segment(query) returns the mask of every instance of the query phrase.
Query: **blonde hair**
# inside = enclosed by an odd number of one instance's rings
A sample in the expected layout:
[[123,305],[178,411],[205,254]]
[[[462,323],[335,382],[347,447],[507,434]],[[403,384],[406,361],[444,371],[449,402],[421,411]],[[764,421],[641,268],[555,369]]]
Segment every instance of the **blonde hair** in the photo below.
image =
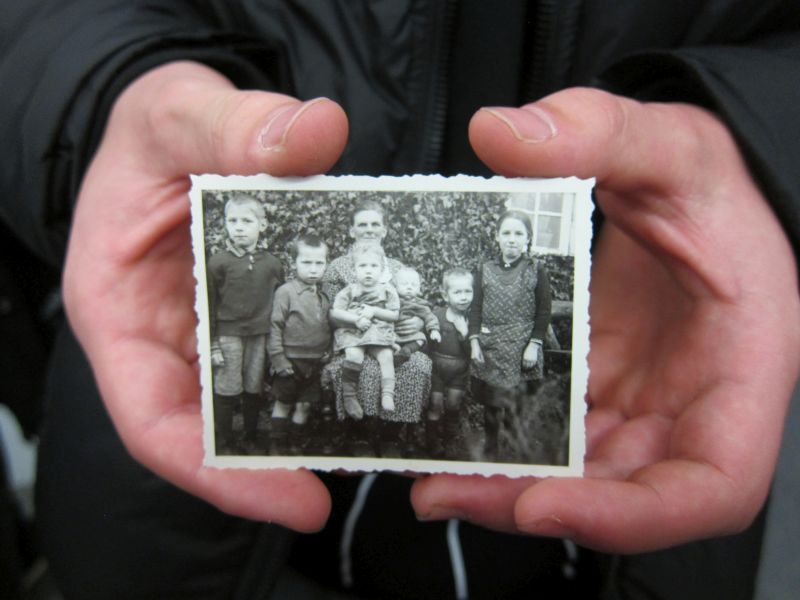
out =
[[372,254],[378,256],[381,260],[382,265],[386,267],[386,260],[385,253],[381,245],[373,241],[363,241],[354,244],[351,248],[350,255],[354,263],[357,256],[360,256],[366,254]]
[[243,193],[237,193],[227,200],[224,207],[224,213],[226,217],[230,206],[251,206],[259,220],[263,220],[266,219],[266,212],[261,202],[254,197]]
[[442,291],[446,293],[448,289],[450,280],[457,277],[465,277],[470,279],[471,285],[474,285],[474,277],[472,272],[465,268],[460,267],[456,267],[446,270],[442,277]]

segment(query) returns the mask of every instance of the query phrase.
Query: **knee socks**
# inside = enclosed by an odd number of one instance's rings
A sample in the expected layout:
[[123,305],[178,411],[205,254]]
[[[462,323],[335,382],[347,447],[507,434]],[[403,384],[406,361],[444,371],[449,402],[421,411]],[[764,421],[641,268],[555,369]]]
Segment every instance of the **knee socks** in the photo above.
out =
[[225,450],[230,450],[233,439],[233,419],[234,411],[240,399],[240,395],[228,396],[218,394],[214,394],[213,399],[213,405],[214,423],[216,448],[217,452]]
[[243,417],[245,438],[251,441],[255,440],[257,433],[257,428],[261,409],[264,403],[261,393],[250,393],[246,392],[242,394],[243,406]]
[[381,405],[383,410],[391,412],[395,409],[394,401],[395,391],[395,376],[381,377]]
[[352,418],[358,420],[363,419],[363,410],[358,400],[358,387],[362,364],[346,360],[342,364],[342,399],[345,412]]

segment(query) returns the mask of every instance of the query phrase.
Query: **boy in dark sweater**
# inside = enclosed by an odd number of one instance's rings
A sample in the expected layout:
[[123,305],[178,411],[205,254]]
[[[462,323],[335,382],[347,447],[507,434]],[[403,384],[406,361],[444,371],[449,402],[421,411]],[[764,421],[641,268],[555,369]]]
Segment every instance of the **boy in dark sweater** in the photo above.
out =
[[[277,258],[257,246],[260,235],[266,230],[267,222],[265,209],[255,197],[240,193],[227,200],[225,207],[226,248],[208,259],[207,271],[213,377],[216,450],[218,454],[257,453],[257,427],[259,414],[263,404],[263,389],[266,360],[266,346],[274,289],[283,281],[283,269]],[[234,439],[233,426],[234,413],[242,410],[244,434],[240,444]]]
[[321,387],[320,382],[321,372],[331,347],[331,329],[328,316],[330,301],[318,286],[327,264],[327,245],[317,235],[305,234],[290,245],[289,251],[295,267],[295,278],[279,287],[276,292],[271,317],[271,332],[267,347],[275,377],[272,389],[274,400],[271,425],[271,454],[285,454],[289,448],[295,454],[308,438],[306,429],[310,408],[320,403]]
[[467,459],[461,453],[460,443],[460,408],[469,383],[470,349],[468,337],[468,311],[473,298],[473,274],[464,268],[453,268],[444,273],[442,281],[442,295],[448,306],[435,309],[434,313],[438,319],[441,330],[441,341],[431,343],[431,357],[433,364],[431,392],[431,400],[428,411],[427,432],[429,451],[435,456],[444,456],[449,459]]

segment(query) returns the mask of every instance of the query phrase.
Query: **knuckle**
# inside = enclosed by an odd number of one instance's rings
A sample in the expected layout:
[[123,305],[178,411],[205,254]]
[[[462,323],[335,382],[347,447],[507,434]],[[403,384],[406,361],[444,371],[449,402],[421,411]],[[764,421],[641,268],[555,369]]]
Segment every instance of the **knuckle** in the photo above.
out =
[[611,94],[600,92],[595,99],[599,119],[598,124],[601,133],[604,138],[612,142],[625,140],[630,132],[630,125],[631,118],[632,102]]
[[154,101],[147,104],[145,115],[145,125],[146,131],[155,141],[170,140],[182,122],[186,98],[191,96],[195,91],[196,86],[193,82],[182,79],[176,79],[162,84]]

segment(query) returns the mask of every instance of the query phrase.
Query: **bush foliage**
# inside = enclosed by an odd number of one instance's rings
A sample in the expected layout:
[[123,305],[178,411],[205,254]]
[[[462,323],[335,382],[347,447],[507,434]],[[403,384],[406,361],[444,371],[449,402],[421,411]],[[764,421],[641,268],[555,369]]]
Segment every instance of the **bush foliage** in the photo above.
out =
[[[352,241],[349,235],[352,208],[366,199],[380,202],[386,213],[387,236],[384,242],[385,254],[419,270],[423,285],[423,295],[434,304],[442,305],[439,289],[442,275],[446,269],[457,266],[472,270],[496,252],[494,237],[495,219],[504,211],[506,195],[497,193],[396,191],[391,192],[355,191],[280,191],[259,190],[247,192],[263,204],[268,218],[268,228],[258,245],[280,258],[290,276],[288,244],[301,233],[316,233],[326,240],[330,249],[329,260],[346,253]],[[207,257],[225,247],[224,209],[226,201],[237,191],[205,191],[203,197],[205,221],[205,240]],[[541,257],[548,268],[554,299],[568,300],[572,299],[573,259],[568,256],[546,255]]]

